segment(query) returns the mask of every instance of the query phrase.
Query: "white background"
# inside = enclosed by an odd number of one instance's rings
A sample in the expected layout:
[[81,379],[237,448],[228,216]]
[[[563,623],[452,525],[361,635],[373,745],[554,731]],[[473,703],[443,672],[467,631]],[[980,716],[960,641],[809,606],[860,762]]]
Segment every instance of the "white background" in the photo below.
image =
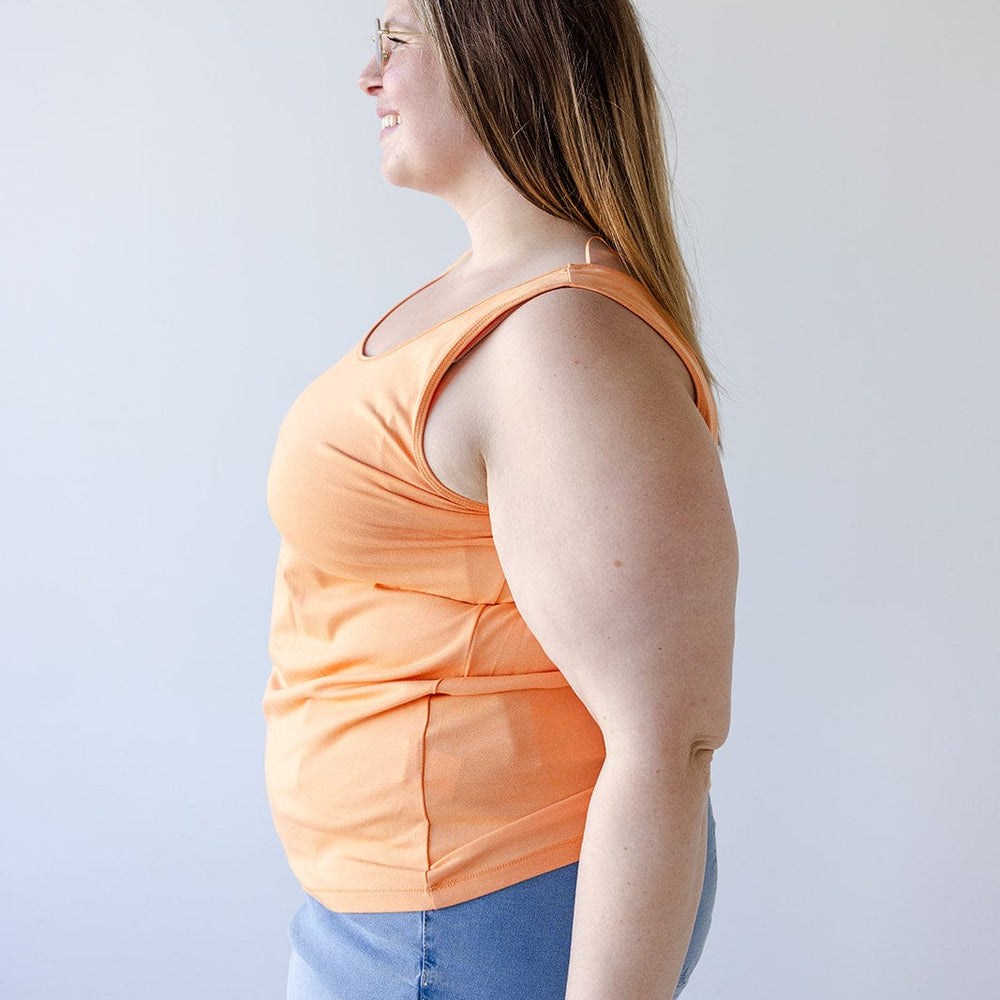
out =
[[[306,0],[174,0],[167,2],[0,0],[0,417],[2,429],[2,630],[0,994],[9,999],[276,1000],[283,995],[287,921],[300,899],[270,825],[261,772],[270,590],[278,540],[263,502],[267,467],[279,421],[299,391],[354,343],[383,308],[451,262],[464,248],[464,231],[445,206],[381,182],[373,105],[354,88],[377,7]],[[998,410],[998,6],[984,1],[674,2],[644,5],[674,114],[681,217],[704,306],[706,341],[724,384],[725,459],[743,550],[733,732],[715,767],[722,878],[714,928],[689,1000],[976,1000],[1000,994],[1000,770],[997,745]]]

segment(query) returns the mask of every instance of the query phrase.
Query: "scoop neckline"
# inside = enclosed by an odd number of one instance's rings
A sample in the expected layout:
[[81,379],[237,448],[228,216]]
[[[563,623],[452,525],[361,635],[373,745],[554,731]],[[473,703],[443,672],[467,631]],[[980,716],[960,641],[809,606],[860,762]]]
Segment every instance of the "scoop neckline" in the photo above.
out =
[[607,265],[591,263],[568,263],[549,270],[490,294],[388,349],[376,355],[366,355],[365,350],[372,335],[391,315],[408,301],[423,291],[440,281],[465,259],[471,251],[467,251],[444,271],[400,300],[378,319],[369,329],[356,347],[356,358],[364,362],[373,362],[390,356],[420,340],[471,311],[479,308],[497,297],[513,292],[522,287],[563,271],[580,270],[590,270],[607,271],[634,280],[628,272]]

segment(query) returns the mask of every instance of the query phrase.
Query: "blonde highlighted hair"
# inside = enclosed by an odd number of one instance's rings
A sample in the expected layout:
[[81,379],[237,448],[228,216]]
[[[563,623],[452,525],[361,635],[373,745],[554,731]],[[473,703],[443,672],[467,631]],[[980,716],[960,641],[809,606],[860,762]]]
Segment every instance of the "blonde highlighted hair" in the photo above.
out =
[[691,280],[680,251],[671,210],[671,186],[664,145],[658,90],[636,14],[629,0],[411,0],[441,53],[455,100],[498,168],[528,200],[552,215],[599,234],[617,251],[630,273],[652,293],[698,359],[713,386],[715,381],[700,348]]

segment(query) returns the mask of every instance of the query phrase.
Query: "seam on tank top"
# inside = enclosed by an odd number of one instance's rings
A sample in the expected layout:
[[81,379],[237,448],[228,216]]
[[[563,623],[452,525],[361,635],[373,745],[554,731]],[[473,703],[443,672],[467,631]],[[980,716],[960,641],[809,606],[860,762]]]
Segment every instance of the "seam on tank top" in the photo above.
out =
[[[449,595],[421,589],[417,587],[405,587],[375,583],[373,589],[387,592],[405,594],[412,594],[437,598],[468,607],[480,607],[485,602],[477,600],[465,600]],[[486,603],[497,604],[498,600]],[[499,592],[503,593],[503,583]]]
[[476,614],[469,637],[463,670],[463,677],[469,677],[472,661],[472,657],[475,640],[481,619],[486,609],[487,605],[480,605]]
[[427,805],[426,784],[427,738],[431,713],[432,695],[436,692],[438,685],[435,685],[434,690],[426,698],[426,716],[420,742],[420,792],[421,806],[425,827],[425,857],[424,866],[425,870],[424,879],[425,891],[430,893],[430,887],[428,881],[429,870],[431,865],[430,858],[430,819]]

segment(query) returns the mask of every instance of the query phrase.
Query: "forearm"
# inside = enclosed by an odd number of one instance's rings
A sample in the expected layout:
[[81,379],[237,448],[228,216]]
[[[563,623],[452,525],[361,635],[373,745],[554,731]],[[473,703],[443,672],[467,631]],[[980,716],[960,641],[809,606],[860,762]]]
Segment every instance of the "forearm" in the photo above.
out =
[[670,1000],[676,987],[692,932],[701,892],[705,861],[710,753],[691,763],[644,755],[609,753],[591,800],[579,868],[567,1000]]

